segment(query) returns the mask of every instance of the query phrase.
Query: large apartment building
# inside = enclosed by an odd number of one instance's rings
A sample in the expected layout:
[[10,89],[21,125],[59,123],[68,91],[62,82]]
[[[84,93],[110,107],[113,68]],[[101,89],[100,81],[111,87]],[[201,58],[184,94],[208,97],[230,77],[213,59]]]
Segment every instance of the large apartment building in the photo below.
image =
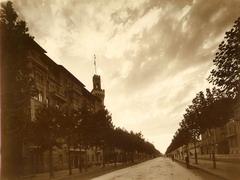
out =
[[[61,65],[57,64],[46,55],[46,51],[34,41],[32,41],[31,50],[29,51],[27,59],[28,63],[28,67],[31,71],[30,75],[35,81],[38,94],[30,99],[29,112],[29,118],[32,122],[35,120],[38,107],[44,104],[62,108],[67,107],[65,108],[76,110],[82,107],[83,105],[88,107],[93,111],[97,111],[102,108],[104,108],[104,103],[105,91],[101,87],[101,80],[100,76],[95,74],[93,77],[93,88],[91,92],[86,89],[84,84],[73,75],[65,68]],[[25,173],[31,173],[47,171],[48,167],[48,163],[47,152],[41,152],[36,146],[25,146],[23,156],[24,154]],[[60,149],[55,147],[53,155],[55,170],[67,168],[67,150],[64,146]],[[86,163],[89,164],[100,164],[102,160],[102,152],[100,148],[96,147],[92,147],[83,151]],[[72,167],[77,167],[79,158],[78,159],[79,152],[84,150],[77,148],[72,148]]]

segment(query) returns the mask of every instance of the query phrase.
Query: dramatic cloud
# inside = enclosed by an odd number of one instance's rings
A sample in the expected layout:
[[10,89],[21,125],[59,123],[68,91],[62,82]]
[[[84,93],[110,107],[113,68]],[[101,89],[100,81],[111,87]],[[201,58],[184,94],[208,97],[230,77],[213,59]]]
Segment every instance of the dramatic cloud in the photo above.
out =
[[230,28],[239,15],[240,9],[240,0],[213,0],[209,1],[199,0],[117,0],[102,0],[96,1],[80,0],[41,0],[37,1],[27,0],[15,0],[14,4],[20,16],[26,20],[31,33],[54,61],[63,65],[85,84],[90,91],[92,87],[91,80],[93,73],[93,54],[97,54],[98,73],[102,76],[103,86],[106,90],[106,106],[112,112],[114,123],[129,130],[141,131],[148,140],[154,143],[159,150],[164,152],[169,144],[173,135],[177,128],[185,109],[190,103],[195,94],[209,86],[206,79],[212,66],[212,60],[218,44],[223,40],[224,32]]

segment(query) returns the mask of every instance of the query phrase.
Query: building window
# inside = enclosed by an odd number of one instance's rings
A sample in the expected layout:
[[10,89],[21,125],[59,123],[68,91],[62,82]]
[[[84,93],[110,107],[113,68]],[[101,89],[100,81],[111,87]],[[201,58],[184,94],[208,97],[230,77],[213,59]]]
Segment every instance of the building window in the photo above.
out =
[[47,108],[49,105],[49,100],[50,99],[46,98],[46,102]]
[[43,102],[43,96],[42,92],[39,92],[38,94],[33,97],[33,99],[37,100],[41,102]]
[[35,95],[33,98],[36,100],[38,100],[38,95]]
[[43,100],[43,96],[41,92],[38,94],[38,99],[41,103]]
[[41,73],[37,71],[35,71],[35,78],[39,83],[43,83],[43,77]]

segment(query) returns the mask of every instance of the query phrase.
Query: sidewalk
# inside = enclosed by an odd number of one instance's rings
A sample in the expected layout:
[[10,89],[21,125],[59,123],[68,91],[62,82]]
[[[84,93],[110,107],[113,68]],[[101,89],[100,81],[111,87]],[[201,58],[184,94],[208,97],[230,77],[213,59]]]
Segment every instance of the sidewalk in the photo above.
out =
[[[72,175],[68,175],[68,171],[67,169],[65,170],[55,171],[54,173],[54,177],[50,179],[55,180],[68,180],[77,178],[82,180],[89,179],[114,171],[120,169],[131,166],[135,164],[140,163],[138,162],[134,163],[128,163],[126,164],[118,163],[115,167],[114,164],[106,164],[105,167],[99,166],[94,166],[90,168],[89,167],[87,171],[83,170],[80,174],[79,169],[72,169]],[[49,174],[47,171],[46,173],[42,173],[28,176],[22,177],[23,180],[49,180]]]
[[[190,166],[200,169],[204,171],[222,178],[228,180],[239,180],[240,178],[240,164],[237,162],[232,162],[216,161],[216,169],[213,168],[213,164],[212,160],[208,160],[198,159],[198,164],[195,164],[195,160],[194,159],[190,159]],[[186,163],[182,160],[177,160],[184,163]]]
[[[240,155],[238,154],[215,154],[215,157],[217,161],[226,162],[236,162],[240,163]],[[198,155],[198,159],[208,160],[210,159],[210,155],[208,154],[204,154],[206,155]]]

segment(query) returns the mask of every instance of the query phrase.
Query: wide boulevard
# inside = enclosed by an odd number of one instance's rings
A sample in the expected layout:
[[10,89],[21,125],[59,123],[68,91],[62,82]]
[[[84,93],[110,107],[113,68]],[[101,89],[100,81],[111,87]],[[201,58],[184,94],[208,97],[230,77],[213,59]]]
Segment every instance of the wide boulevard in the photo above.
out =
[[162,157],[160,157],[155,159],[144,162],[130,167],[119,170],[94,178],[94,180],[148,180],[154,180],[152,179],[161,180],[218,180],[221,179],[217,177],[204,172],[201,170],[192,168],[190,169],[186,168],[184,164],[176,162],[174,162],[170,159]]

